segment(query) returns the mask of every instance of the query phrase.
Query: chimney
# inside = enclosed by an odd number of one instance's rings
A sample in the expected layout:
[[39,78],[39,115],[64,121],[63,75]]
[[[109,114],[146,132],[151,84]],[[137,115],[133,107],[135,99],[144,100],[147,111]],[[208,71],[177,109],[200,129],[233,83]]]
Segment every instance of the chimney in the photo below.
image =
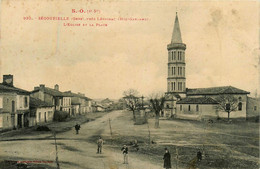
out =
[[45,85],[43,84],[38,85],[40,86],[40,90],[43,91],[44,91]]
[[13,86],[13,75],[9,74],[10,75],[3,75],[3,84],[6,85],[14,87]]
[[54,87],[54,89],[59,91],[59,85],[57,83]]
[[78,92],[78,95],[80,95],[85,97],[85,94]]
[[35,89],[33,90],[38,90],[40,88],[37,86],[33,88]]

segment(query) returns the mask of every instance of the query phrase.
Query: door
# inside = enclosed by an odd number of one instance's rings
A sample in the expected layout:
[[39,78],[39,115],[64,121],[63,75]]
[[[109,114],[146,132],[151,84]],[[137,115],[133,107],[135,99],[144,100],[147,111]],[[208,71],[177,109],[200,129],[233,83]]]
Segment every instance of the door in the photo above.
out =
[[44,119],[46,123],[47,121],[47,115],[45,111],[44,115]]
[[22,114],[18,114],[18,122],[17,120],[18,126],[17,124],[18,128],[22,128]]
[[11,114],[11,124],[13,127],[14,129],[15,127],[15,114]]

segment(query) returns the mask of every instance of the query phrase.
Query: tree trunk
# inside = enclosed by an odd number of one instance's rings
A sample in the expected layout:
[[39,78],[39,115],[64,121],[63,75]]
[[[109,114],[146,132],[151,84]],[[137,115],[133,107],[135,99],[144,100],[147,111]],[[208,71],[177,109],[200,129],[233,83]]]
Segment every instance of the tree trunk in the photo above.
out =
[[159,128],[159,113],[157,113],[155,117],[155,128]]
[[134,109],[133,112],[133,120],[136,121],[136,117]]

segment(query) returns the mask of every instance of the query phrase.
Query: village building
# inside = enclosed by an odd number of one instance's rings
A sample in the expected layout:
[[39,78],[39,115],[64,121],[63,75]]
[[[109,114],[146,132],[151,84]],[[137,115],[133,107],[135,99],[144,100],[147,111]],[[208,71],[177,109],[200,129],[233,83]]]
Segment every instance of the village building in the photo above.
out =
[[43,101],[37,98],[30,97],[30,113],[29,122],[29,126],[33,126],[49,122],[53,121],[54,113],[54,105]]
[[31,97],[37,98],[49,104],[55,105],[54,106],[54,111],[64,111],[68,113],[70,115],[72,114],[71,97],[69,94],[59,91],[59,85],[55,84],[54,89],[48,87],[44,87],[46,86],[42,84],[38,87],[38,86],[34,88],[34,89],[31,93]]
[[30,92],[27,91],[13,86],[13,75],[3,75],[3,83],[0,84],[0,130],[13,129],[21,128],[29,126],[29,120],[28,122],[29,112],[29,105],[30,101],[29,100]]
[[92,105],[91,107],[92,102],[90,98],[86,97],[85,94],[79,93],[77,94],[70,91],[66,91],[65,93],[71,97],[72,111],[72,115],[83,114],[87,113],[92,112]]
[[[259,116],[259,102],[253,100],[248,97],[249,92],[242,90],[232,86],[227,86],[204,88],[194,88],[194,89],[186,87],[186,71],[185,73],[186,63],[185,61],[186,57],[185,52],[186,48],[186,44],[184,44],[182,40],[179,21],[177,13],[176,14],[175,21],[171,41],[171,43],[167,45],[168,55],[168,68],[167,87],[167,91],[165,94],[165,102],[164,109],[163,113],[167,116],[173,116],[177,117],[198,119],[211,118],[218,118],[227,117],[227,112],[219,109],[219,106],[221,103],[219,98],[222,96],[230,96],[230,98],[234,98],[236,101],[230,117],[233,118],[241,118],[245,119],[250,116]],[[226,105],[230,105],[228,102]]]

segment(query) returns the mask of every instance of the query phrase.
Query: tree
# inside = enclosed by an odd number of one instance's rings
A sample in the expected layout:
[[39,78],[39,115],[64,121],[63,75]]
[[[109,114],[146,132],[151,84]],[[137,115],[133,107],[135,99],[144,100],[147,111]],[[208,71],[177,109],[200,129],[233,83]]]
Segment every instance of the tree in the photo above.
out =
[[155,113],[155,128],[159,128],[159,120],[160,112],[163,110],[164,106],[165,98],[163,94],[161,93],[156,93],[158,94],[153,94],[150,99],[150,102]]
[[228,113],[228,121],[230,118],[230,113],[233,111],[237,110],[238,105],[238,101],[234,96],[230,95],[226,94],[228,95],[221,95],[215,99],[219,102],[217,103],[219,103],[216,108],[217,110],[224,111]]
[[137,109],[140,105],[138,94],[139,92],[137,90],[133,89],[128,89],[128,90],[123,92],[123,96],[124,96],[123,98],[126,104],[126,106],[129,110],[133,112],[133,118],[135,122],[136,120],[136,115],[135,113]]

